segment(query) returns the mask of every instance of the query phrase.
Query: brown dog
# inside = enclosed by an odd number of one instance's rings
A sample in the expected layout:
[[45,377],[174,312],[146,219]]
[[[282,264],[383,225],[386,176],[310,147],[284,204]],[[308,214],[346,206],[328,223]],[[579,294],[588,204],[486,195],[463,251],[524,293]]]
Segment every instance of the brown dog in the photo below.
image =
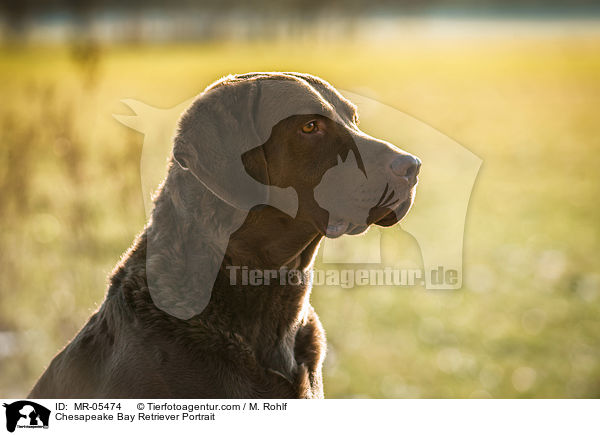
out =
[[245,271],[284,271],[280,276],[288,277],[287,271],[297,271],[300,277],[309,276],[321,238],[362,233],[372,224],[390,226],[403,217],[411,206],[420,160],[358,130],[356,109],[329,84],[313,76],[295,73],[257,73],[228,77],[212,85],[196,99],[180,121],[168,174],[155,203],[151,221],[113,272],[105,302],[72,341],[56,356],[29,395],[33,398],[140,398],[144,397],[199,398],[322,398],[323,392],[321,369],[325,353],[325,336],[317,316],[309,302],[310,280],[262,280],[259,285],[244,280]]

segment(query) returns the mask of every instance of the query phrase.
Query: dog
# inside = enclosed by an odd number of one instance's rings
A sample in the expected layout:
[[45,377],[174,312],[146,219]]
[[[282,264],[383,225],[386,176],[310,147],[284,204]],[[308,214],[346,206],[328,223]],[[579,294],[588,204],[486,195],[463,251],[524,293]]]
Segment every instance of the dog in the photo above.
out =
[[[166,177],[157,194],[149,223],[114,269],[104,303],[70,343],[56,356],[30,392],[29,398],[323,398],[322,366],[326,351],[325,333],[309,299],[311,289],[310,274],[321,239],[364,233],[370,225],[392,226],[405,216],[412,204],[421,163],[418,158],[359,130],[357,108],[328,83],[315,76],[298,73],[253,73],[228,76],[214,83],[198,96],[180,119]],[[243,278],[263,278],[258,285]]]

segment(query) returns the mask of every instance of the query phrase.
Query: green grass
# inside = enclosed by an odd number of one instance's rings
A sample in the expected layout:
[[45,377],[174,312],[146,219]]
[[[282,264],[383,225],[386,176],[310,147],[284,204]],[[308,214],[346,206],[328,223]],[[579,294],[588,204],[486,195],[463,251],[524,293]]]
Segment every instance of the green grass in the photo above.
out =
[[[325,367],[325,388],[327,397],[600,397],[600,203],[600,128],[596,117],[600,101],[600,40],[589,38],[474,39],[389,41],[384,43],[299,42],[101,47],[96,62],[76,61],[65,47],[5,47],[0,54],[0,359],[0,396],[24,396],[52,357],[69,340],[103,299],[107,275],[145,221],[139,185],[139,163],[143,137],[119,124],[110,115],[129,112],[119,101],[130,97],[160,107],[173,107],[224,74],[257,70],[298,70],[322,76],[339,88],[365,95],[401,110],[447,134],[484,160],[470,202],[465,232],[464,263],[465,285],[461,291],[437,292],[417,288],[315,288],[312,300],[328,333],[329,351]],[[414,239],[399,230],[384,230],[381,242],[399,258],[418,252]],[[361,249],[360,237],[349,242],[352,249]]]

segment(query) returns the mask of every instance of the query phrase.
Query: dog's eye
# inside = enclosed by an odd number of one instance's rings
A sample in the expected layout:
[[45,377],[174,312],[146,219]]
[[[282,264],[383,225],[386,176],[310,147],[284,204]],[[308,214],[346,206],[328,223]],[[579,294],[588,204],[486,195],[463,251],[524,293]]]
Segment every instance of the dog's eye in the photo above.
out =
[[317,125],[316,121],[312,121],[306,124],[302,127],[302,131],[305,133],[312,133],[316,131],[317,129]]

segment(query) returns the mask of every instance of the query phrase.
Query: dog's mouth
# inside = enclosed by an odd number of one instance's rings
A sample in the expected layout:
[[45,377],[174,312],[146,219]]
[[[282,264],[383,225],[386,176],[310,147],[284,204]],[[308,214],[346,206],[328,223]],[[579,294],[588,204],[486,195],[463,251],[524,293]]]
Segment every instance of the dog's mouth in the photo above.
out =
[[343,220],[333,223],[328,224],[326,232],[326,237],[331,238],[336,238],[345,235],[357,235],[363,233],[368,229],[370,225],[376,225],[384,227],[392,226],[396,224],[404,218],[412,206],[414,195],[414,186],[403,195],[399,197],[387,185],[384,191],[376,205],[370,209],[366,223],[360,224],[356,224]]
[[412,204],[416,184],[416,180],[409,188],[399,195],[387,185],[386,186],[383,193],[375,206],[371,208],[367,221],[369,225],[373,224],[385,227],[391,226],[399,222],[408,212]]
[[384,227],[388,227],[394,225],[404,218],[408,212],[412,204],[412,195],[409,195],[409,198],[399,203],[396,208],[390,209],[389,208],[383,209],[372,209],[374,213],[382,213],[384,216],[373,222],[373,224]]

